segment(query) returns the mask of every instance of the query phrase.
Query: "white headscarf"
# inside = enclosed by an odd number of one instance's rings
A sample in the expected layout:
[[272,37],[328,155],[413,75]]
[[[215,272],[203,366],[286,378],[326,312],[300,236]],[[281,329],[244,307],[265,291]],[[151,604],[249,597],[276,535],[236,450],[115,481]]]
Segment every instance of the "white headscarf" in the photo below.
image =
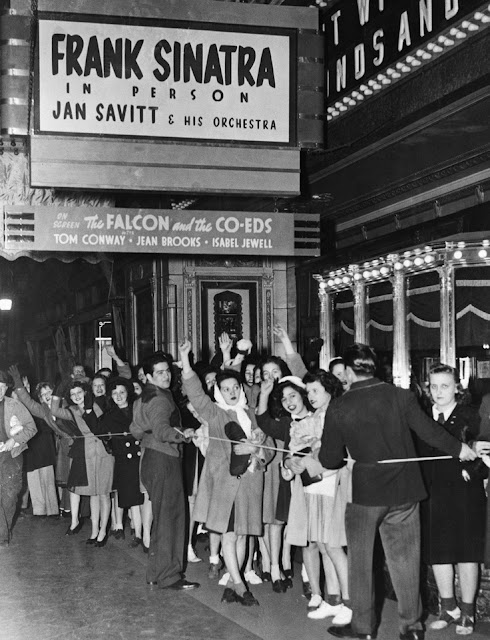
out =
[[216,405],[222,409],[228,412],[232,411],[236,414],[238,422],[249,440],[252,433],[252,423],[246,410],[248,405],[245,393],[243,387],[240,385],[240,395],[237,404],[233,405],[233,406],[226,403],[217,385],[214,389],[214,394]]

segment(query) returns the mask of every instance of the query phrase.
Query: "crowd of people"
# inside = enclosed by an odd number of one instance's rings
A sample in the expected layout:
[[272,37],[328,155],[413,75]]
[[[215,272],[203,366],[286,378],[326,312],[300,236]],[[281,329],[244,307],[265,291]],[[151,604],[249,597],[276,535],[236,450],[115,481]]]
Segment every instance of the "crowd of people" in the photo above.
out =
[[[468,404],[456,370],[442,363],[430,368],[426,389],[431,408],[425,412],[413,393],[378,379],[376,353],[367,345],[353,344],[325,370],[308,370],[283,327],[276,325],[273,332],[282,345],[283,356],[257,357],[249,340],[232,341],[227,334],[220,335],[217,363],[193,363],[189,339],[181,340],[178,363],[161,351],[133,369],[108,348],[118,370],[102,369],[89,380],[80,364],[56,390],[51,382],[41,381],[32,394],[28,380],[15,365],[0,374],[0,545],[8,546],[19,497],[24,510],[30,495],[33,516],[69,516],[66,536],[76,536],[89,515],[92,530],[85,544],[104,548],[109,536],[125,538],[124,523],[129,520],[133,536],[128,544],[148,554],[146,581],[151,588],[189,590],[200,586],[185,579],[185,563],[202,561],[193,549],[197,526],[209,533],[209,578],[223,585],[222,603],[258,606],[252,586],[267,581],[278,595],[292,587],[294,553],[301,552],[301,575],[308,619],[331,619],[330,634],[341,638],[375,638],[377,623],[373,602],[373,556],[378,533],[398,603],[400,640],[421,640],[424,636],[419,588],[421,561],[432,568],[440,599],[440,616],[429,625],[434,632],[453,624],[459,636],[474,632],[476,599],[481,564],[490,565],[485,487],[490,455],[490,397],[485,397],[479,411]],[[458,604],[454,588],[457,570],[460,589]]]

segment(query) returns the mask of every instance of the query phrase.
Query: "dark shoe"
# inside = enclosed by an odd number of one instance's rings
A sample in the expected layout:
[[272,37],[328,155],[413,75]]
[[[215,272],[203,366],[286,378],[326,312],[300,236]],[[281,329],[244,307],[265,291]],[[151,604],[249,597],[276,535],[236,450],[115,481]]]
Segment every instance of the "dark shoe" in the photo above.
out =
[[294,588],[293,587],[293,582],[291,578],[289,577],[285,577],[282,581],[282,582],[284,586],[285,590]]
[[262,572],[261,577],[263,582],[270,582],[272,581],[270,572]]
[[294,577],[294,573],[293,569],[285,569],[287,570],[283,570],[283,573],[285,577],[286,578],[293,580],[291,579]]
[[247,607],[256,605],[259,606],[259,603],[255,598],[250,591],[245,591],[242,597],[238,594],[235,594],[236,598],[236,601],[240,603],[243,606],[247,606]]
[[179,579],[179,580],[163,588],[166,589],[178,590],[185,591],[198,588],[200,587],[200,584],[196,582],[190,582],[184,579]]
[[142,539],[137,537],[134,537],[130,543],[128,545],[129,548],[135,548],[142,544]]
[[124,530],[120,529],[116,529],[118,530],[114,530],[113,533],[114,538],[118,540],[123,539],[123,540],[125,539],[125,535]]
[[67,529],[65,535],[69,536],[78,534],[80,531],[82,527],[82,523],[80,520],[79,522],[75,528],[71,529],[71,527],[67,527],[69,528]]
[[108,537],[107,533],[106,536],[101,540],[96,540],[94,546],[97,548],[101,548],[105,546],[107,542],[108,538]]
[[236,592],[232,589],[227,587],[224,591],[221,600],[221,602],[229,603],[233,603],[237,602],[237,596]]
[[424,640],[425,634],[423,630],[419,629],[409,629],[404,632],[405,633],[400,633],[399,637],[400,639],[401,640]]
[[343,626],[332,626],[327,629],[328,633],[338,638],[356,638],[362,640],[370,640],[377,638],[376,633],[369,634],[365,634],[357,633],[353,630],[351,624]]
[[287,589],[286,585],[285,585],[283,580],[276,580],[272,582],[272,589],[274,593],[284,593]]
[[143,542],[142,544],[143,552],[146,554],[150,553],[149,552],[149,547],[146,547]]
[[86,545],[95,545],[97,541],[97,538],[90,538],[86,540]]
[[302,584],[303,593],[302,595],[309,601],[312,595],[312,591],[310,583],[307,581],[303,581]]

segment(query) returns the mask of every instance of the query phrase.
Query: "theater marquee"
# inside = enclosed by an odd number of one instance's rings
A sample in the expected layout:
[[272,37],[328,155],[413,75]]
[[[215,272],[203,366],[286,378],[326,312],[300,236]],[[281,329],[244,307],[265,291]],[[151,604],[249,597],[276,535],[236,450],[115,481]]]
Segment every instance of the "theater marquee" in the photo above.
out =
[[3,207],[3,249],[12,254],[32,250],[39,251],[141,253],[249,255],[287,256],[296,255],[314,256],[320,254],[319,235],[319,214],[303,214],[238,212],[188,211],[91,207],[70,207],[17,205]]
[[[30,137],[30,174],[32,187],[92,190],[147,191],[193,194],[211,193],[277,196],[291,196],[300,194],[301,149],[324,145],[324,42],[319,23],[319,10],[311,8],[200,0],[103,0],[38,0],[33,29],[23,37],[26,41],[36,33],[33,97],[33,125]],[[25,82],[23,101],[30,101],[31,91]]]
[[39,57],[37,132],[70,134],[204,140],[230,140],[252,143],[289,145],[293,141],[294,131],[291,61],[295,54],[293,30],[256,29],[234,28],[156,21],[150,25],[127,18],[123,21],[104,17],[73,20],[62,14],[46,14],[39,22],[39,50],[46,53]]

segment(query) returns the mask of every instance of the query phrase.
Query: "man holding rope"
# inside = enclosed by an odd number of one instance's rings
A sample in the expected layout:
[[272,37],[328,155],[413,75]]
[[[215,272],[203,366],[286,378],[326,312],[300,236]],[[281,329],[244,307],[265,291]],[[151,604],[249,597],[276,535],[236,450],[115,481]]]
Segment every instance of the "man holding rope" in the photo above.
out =
[[153,518],[147,572],[147,585],[161,589],[187,590],[199,587],[198,583],[186,581],[183,576],[183,567],[185,532],[185,499],[183,485],[182,462],[182,442],[195,434],[191,428],[182,431],[180,414],[170,391],[171,377],[171,360],[166,356],[157,353],[144,362],[143,367],[147,380],[142,394],[134,404],[133,419],[130,428],[132,435],[141,441],[143,453],[141,465],[141,481],[148,492],[152,506]]
[[[398,601],[400,640],[423,640],[424,634],[421,622],[422,609],[419,590],[420,541],[419,503],[426,495],[418,463],[406,459],[416,457],[411,431],[431,445],[463,461],[472,460],[477,456],[468,445],[460,443],[421,410],[414,395],[408,391],[383,382],[376,378],[377,360],[374,352],[368,345],[354,344],[343,354],[350,390],[329,405],[326,416],[319,459],[325,468],[334,469],[344,466],[347,448],[355,462],[353,473],[353,501],[346,506],[346,530],[349,558],[349,588],[353,612],[352,624],[342,627],[334,626],[327,629],[331,635],[341,638],[375,638],[377,624],[374,605],[373,574],[373,551],[376,534],[379,529],[391,578]],[[381,464],[388,459],[390,464]]]

